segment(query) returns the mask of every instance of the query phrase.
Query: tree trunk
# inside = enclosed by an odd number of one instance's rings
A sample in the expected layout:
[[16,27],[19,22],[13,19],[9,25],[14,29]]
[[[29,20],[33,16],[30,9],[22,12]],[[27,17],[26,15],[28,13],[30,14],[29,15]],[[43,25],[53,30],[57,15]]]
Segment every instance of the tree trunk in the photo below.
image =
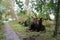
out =
[[60,0],[58,0],[57,5],[55,11],[56,15],[55,16],[56,19],[55,20],[56,22],[55,27],[54,36],[53,34],[54,38],[56,36],[58,32],[57,33],[59,26],[59,10]]

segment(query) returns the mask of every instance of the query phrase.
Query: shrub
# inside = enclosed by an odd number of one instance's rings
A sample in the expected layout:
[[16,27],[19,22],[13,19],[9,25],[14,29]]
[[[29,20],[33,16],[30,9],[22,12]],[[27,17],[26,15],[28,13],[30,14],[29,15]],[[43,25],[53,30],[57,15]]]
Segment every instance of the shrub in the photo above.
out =
[[4,23],[0,22],[0,30],[1,28],[3,24]]

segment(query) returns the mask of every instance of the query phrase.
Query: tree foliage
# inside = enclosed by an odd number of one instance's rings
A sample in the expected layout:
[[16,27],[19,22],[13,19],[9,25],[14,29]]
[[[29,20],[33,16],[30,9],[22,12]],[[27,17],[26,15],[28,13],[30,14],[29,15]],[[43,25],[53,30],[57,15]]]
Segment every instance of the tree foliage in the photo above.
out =
[[17,15],[22,15],[26,14],[26,10],[22,7],[24,6],[23,2],[19,0],[20,1],[16,0],[15,0],[17,5],[18,5],[19,9],[19,11]]
[[[46,15],[48,15],[48,18],[51,18],[49,17],[49,13],[50,11],[49,10],[50,10],[50,5],[49,4],[50,4],[50,2],[49,3],[46,3],[46,0],[38,0],[38,1],[36,0],[36,1],[32,1],[32,8],[36,10],[37,13],[36,14],[38,13],[37,17],[38,16],[38,18],[41,18],[41,17],[44,18],[44,17],[47,18]],[[49,8],[48,5],[49,5]],[[34,12],[34,11],[33,11]],[[49,11],[49,12],[48,12]]]

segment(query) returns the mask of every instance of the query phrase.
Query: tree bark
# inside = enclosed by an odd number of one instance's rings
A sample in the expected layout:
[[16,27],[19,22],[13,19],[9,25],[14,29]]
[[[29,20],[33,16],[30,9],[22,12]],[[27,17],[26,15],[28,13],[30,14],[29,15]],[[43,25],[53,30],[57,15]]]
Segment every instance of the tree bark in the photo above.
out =
[[55,16],[56,19],[55,20],[56,22],[55,27],[54,36],[53,34],[54,37],[57,36],[58,31],[57,33],[59,26],[59,10],[60,0],[58,0],[57,5],[55,11],[56,15]]

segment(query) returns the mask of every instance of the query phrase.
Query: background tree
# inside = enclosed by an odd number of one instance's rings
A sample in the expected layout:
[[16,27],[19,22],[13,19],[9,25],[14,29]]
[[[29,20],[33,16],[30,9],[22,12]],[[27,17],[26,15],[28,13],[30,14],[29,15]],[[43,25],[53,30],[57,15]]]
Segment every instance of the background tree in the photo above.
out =
[[55,6],[55,19],[56,23],[55,26],[54,37],[57,35],[60,23],[59,24],[59,19],[60,13],[59,15],[60,7],[60,0],[57,0]]
[[14,0],[13,1],[11,0],[4,0],[3,3],[4,7],[5,5],[6,10],[6,14],[4,15],[9,15],[5,17],[15,19],[17,20],[17,19],[14,9],[14,3],[15,5]]
[[0,30],[3,24],[2,20],[3,10],[5,9],[3,5],[2,4],[2,0],[0,0]]
[[[44,18],[48,18],[49,20],[50,16],[49,17],[50,12],[49,14],[50,10],[49,12],[50,7],[48,7],[48,4],[51,2],[47,3],[46,0],[37,0],[39,1],[36,0],[34,1],[32,1],[32,10],[33,8],[36,12],[33,11],[35,15],[39,18],[42,18],[40,17]],[[48,17],[45,16],[48,15]]]
[[2,0],[0,2],[0,21],[2,18],[2,13],[1,4]]

